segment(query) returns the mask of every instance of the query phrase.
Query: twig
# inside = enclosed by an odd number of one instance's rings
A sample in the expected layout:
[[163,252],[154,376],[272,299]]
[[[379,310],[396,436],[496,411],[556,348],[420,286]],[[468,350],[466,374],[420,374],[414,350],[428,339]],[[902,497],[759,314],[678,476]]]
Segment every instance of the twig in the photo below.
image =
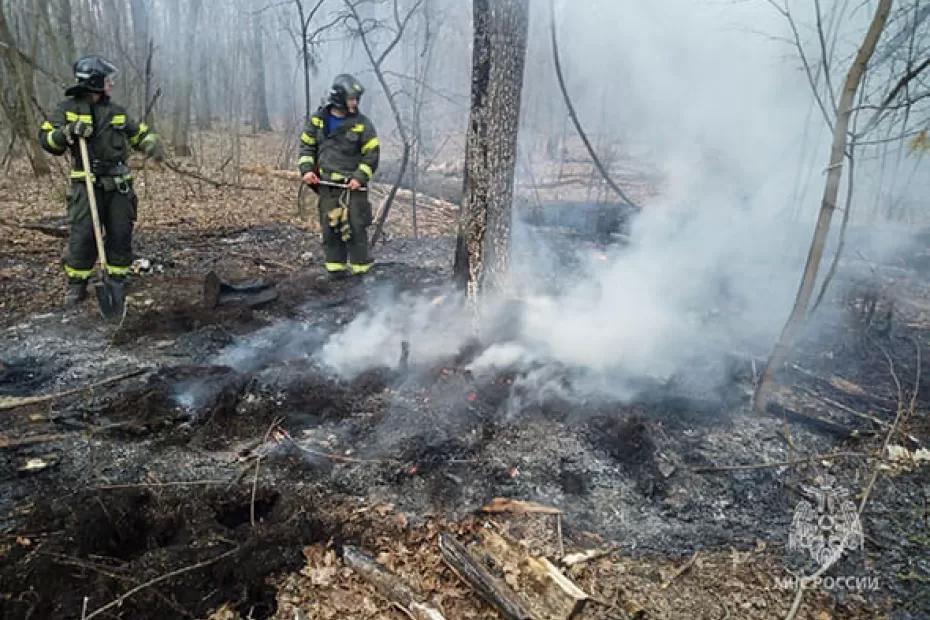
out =
[[[894,422],[885,437],[881,451],[882,457],[887,453],[887,449],[892,439],[905,412],[903,387],[896,373],[893,360],[888,353],[883,347],[879,347],[887,362],[892,379],[896,386],[899,401],[899,405]],[[858,512],[861,515],[871,494],[881,469],[877,466],[873,469],[872,475],[862,495]],[[919,386],[921,365],[920,360],[920,350],[918,345],[917,378],[915,382],[915,395]],[[911,407],[917,402],[912,400]]]
[[[839,560],[846,542],[845,537],[842,545],[838,547],[839,551],[833,554],[832,558],[810,577],[802,577],[799,581],[797,591],[791,607],[785,620],[794,620],[808,585],[825,573]],[[903,396],[903,388],[895,370],[893,359],[882,346],[878,347],[886,358],[891,376],[897,390],[899,405],[895,420],[885,437],[881,451],[881,457],[885,454],[904,412]],[[880,465],[876,463],[869,481],[862,494],[862,498],[857,513],[861,515],[869,499],[880,472]],[[918,382],[919,387],[920,365],[918,352]]]
[[890,428],[890,423],[867,414],[857,411],[842,403],[820,394],[814,390],[803,386],[796,386],[796,389],[799,389],[824,403],[830,406],[838,409],[856,417],[870,421],[878,425],[886,428]]
[[328,459],[337,462],[359,464],[387,464],[404,465],[402,461],[395,459],[362,459],[349,457],[336,454],[323,452],[310,449],[300,445],[291,436],[286,436],[286,440],[299,450],[308,454]]
[[79,393],[87,390],[91,390],[113,384],[148,372],[151,368],[141,368],[88,385],[48,395],[25,397],[7,397],[0,400],[0,411],[13,409],[28,405],[52,401]]
[[[264,455],[258,453],[256,460],[251,493],[250,514],[250,522],[253,528],[256,526],[255,514],[255,504],[257,491],[257,487],[261,461]],[[273,431],[284,419],[279,417],[274,419],[266,431],[260,445],[264,445],[268,440]]]
[[220,485],[229,482],[225,480],[194,480],[192,481],[176,481],[143,483],[134,483],[120,484],[102,485],[94,487],[89,487],[88,490],[113,490],[143,488],[175,487],[194,486],[201,486]]
[[[138,583],[135,579],[127,575],[117,573],[107,569],[91,562],[85,562],[77,558],[74,558],[60,554],[48,553],[57,563],[92,571],[108,578],[133,584]],[[183,617],[194,618],[192,614],[179,606],[176,602],[158,590],[152,590],[157,597]],[[87,606],[90,598],[85,596],[82,614],[82,618],[86,618]]]
[[870,457],[869,453],[859,452],[835,452],[833,453],[812,455],[807,457],[767,463],[740,465],[727,465],[723,466],[694,468],[690,470],[695,473],[707,473],[775,468],[779,467],[790,466],[807,463],[820,460],[829,460],[835,458],[853,458]]
[[239,546],[215,557],[168,573],[155,578],[139,585],[131,589],[122,595],[86,616],[85,620],[89,620],[102,614],[113,607],[121,606],[126,600],[138,592],[149,587],[185,573],[193,571],[208,566],[233,555],[239,551]]
[[556,526],[558,545],[559,554],[559,558],[564,557],[564,547],[562,529],[562,522],[561,513],[555,514],[556,520]]
[[665,590],[679,577],[689,570],[693,566],[701,551],[696,551],[688,561],[687,561],[672,574],[660,587],[661,590]]

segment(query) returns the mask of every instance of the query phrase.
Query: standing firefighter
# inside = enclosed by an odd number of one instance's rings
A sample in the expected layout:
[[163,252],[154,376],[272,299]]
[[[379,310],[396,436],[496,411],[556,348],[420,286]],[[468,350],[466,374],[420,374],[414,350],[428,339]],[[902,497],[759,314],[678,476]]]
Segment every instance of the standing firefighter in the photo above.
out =
[[358,111],[359,100],[364,90],[352,75],[343,74],[336,77],[329,93],[329,100],[310,117],[301,136],[298,165],[304,182],[319,192],[319,216],[322,231],[326,270],[332,275],[363,274],[369,271],[373,263],[369,255],[367,228],[372,222],[372,211],[366,192],[360,190],[367,185],[378,166],[380,149],[376,130],[371,120]]
[[[70,231],[65,270],[68,279],[67,306],[74,306],[85,298],[88,278],[92,275],[97,256],[85,176],[91,174],[102,227],[105,231],[105,249],[108,271],[112,283],[122,291],[124,280],[129,273],[132,260],[132,235],[137,207],[137,198],[133,190],[130,169],[126,164],[131,146],[160,161],[164,157],[156,135],[143,123],[138,123],[128,116],[124,108],[110,101],[116,69],[111,63],[97,56],[86,56],[73,63],[76,84],[65,90],[66,99],[60,103],[52,116],[40,128],[39,139],[43,148],[56,156],[70,151],[72,162],[67,202]],[[92,169],[84,171],[79,146],[79,138],[86,139]]]

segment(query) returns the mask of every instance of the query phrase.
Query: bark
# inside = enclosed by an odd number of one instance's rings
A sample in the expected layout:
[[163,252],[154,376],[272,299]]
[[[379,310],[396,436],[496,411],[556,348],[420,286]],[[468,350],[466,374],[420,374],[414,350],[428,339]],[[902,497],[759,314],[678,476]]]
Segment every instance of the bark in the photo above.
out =
[[143,87],[140,106],[143,110],[148,106],[151,93],[150,64],[148,55],[149,45],[149,23],[145,3],[141,0],[131,0],[130,7],[130,16],[132,27],[132,53],[136,69],[141,73],[140,77]]
[[4,63],[4,73],[13,79],[16,96],[8,98],[9,104],[6,110],[13,131],[17,133],[25,146],[32,169],[36,177],[50,174],[50,167],[35,137],[38,127],[38,122],[32,106],[36,96],[33,73],[28,64],[23,60],[6,19],[6,9],[4,0],[0,0],[0,44],[0,56]]
[[191,0],[189,5],[190,11],[187,17],[187,28],[184,55],[184,72],[180,82],[180,94],[176,101],[172,145],[177,155],[182,156],[190,156],[192,152],[189,143],[191,112],[192,88],[196,26],[203,0]]
[[470,299],[477,300],[479,294],[507,288],[511,217],[514,176],[517,157],[517,140],[529,16],[529,0],[473,0],[474,28],[471,107],[466,140],[464,195],[458,235],[453,277],[456,283],[467,290]]
[[827,179],[825,184],[821,207],[806,265],[794,306],[770,357],[755,396],[755,407],[758,412],[764,412],[773,389],[775,373],[785,362],[793,344],[805,321],[816,281],[837,199],[842,174],[854,99],[888,18],[893,0],[880,0],[865,37],[847,74],[838,107],[836,122],[833,128],[833,141],[830,154]]
[[264,48],[262,30],[261,13],[254,17],[253,30],[253,47],[254,53],[252,53],[254,82],[253,119],[253,131],[271,131],[267,102],[265,72]]
[[65,62],[73,62],[76,58],[76,49],[72,24],[72,17],[71,0],[59,0],[58,7],[58,24],[60,31],[64,53],[66,57]]

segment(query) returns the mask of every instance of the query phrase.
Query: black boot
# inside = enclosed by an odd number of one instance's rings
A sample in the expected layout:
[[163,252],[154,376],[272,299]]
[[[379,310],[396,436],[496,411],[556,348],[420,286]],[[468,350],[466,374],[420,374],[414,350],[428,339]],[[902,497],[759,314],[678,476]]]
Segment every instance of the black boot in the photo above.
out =
[[68,287],[65,299],[65,306],[69,308],[75,307],[86,298],[87,292],[87,281],[80,279],[69,279],[68,283]]

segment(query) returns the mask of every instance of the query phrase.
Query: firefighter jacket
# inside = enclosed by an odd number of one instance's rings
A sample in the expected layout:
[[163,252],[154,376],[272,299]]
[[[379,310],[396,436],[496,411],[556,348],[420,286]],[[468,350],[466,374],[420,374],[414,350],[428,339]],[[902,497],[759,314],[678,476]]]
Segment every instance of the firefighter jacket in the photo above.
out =
[[360,113],[347,116],[342,124],[328,135],[326,133],[326,121],[329,111],[324,105],[308,119],[301,137],[298,164],[301,175],[316,170],[322,180],[343,183],[353,178],[364,185],[368,183],[379,165],[380,143],[374,126],[370,119]]
[[126,163],[131,148],[148,152],[157,145],[158,135],[150,131],[146,124],[133,120],[122,106],[113,103],[105,97],[95,103],[86,94],[63,100],[50,118],[43,123],[39,132],[39,140],[45,151],[60,156],[70,149],[72,161],[71,179],[83,179],[85,175],[77,139],[73,139],[70,145],[63,126],[68,123],[80,120],[93,126],[93,134],[87,141],[93,176],[129,176],[129,169]]

